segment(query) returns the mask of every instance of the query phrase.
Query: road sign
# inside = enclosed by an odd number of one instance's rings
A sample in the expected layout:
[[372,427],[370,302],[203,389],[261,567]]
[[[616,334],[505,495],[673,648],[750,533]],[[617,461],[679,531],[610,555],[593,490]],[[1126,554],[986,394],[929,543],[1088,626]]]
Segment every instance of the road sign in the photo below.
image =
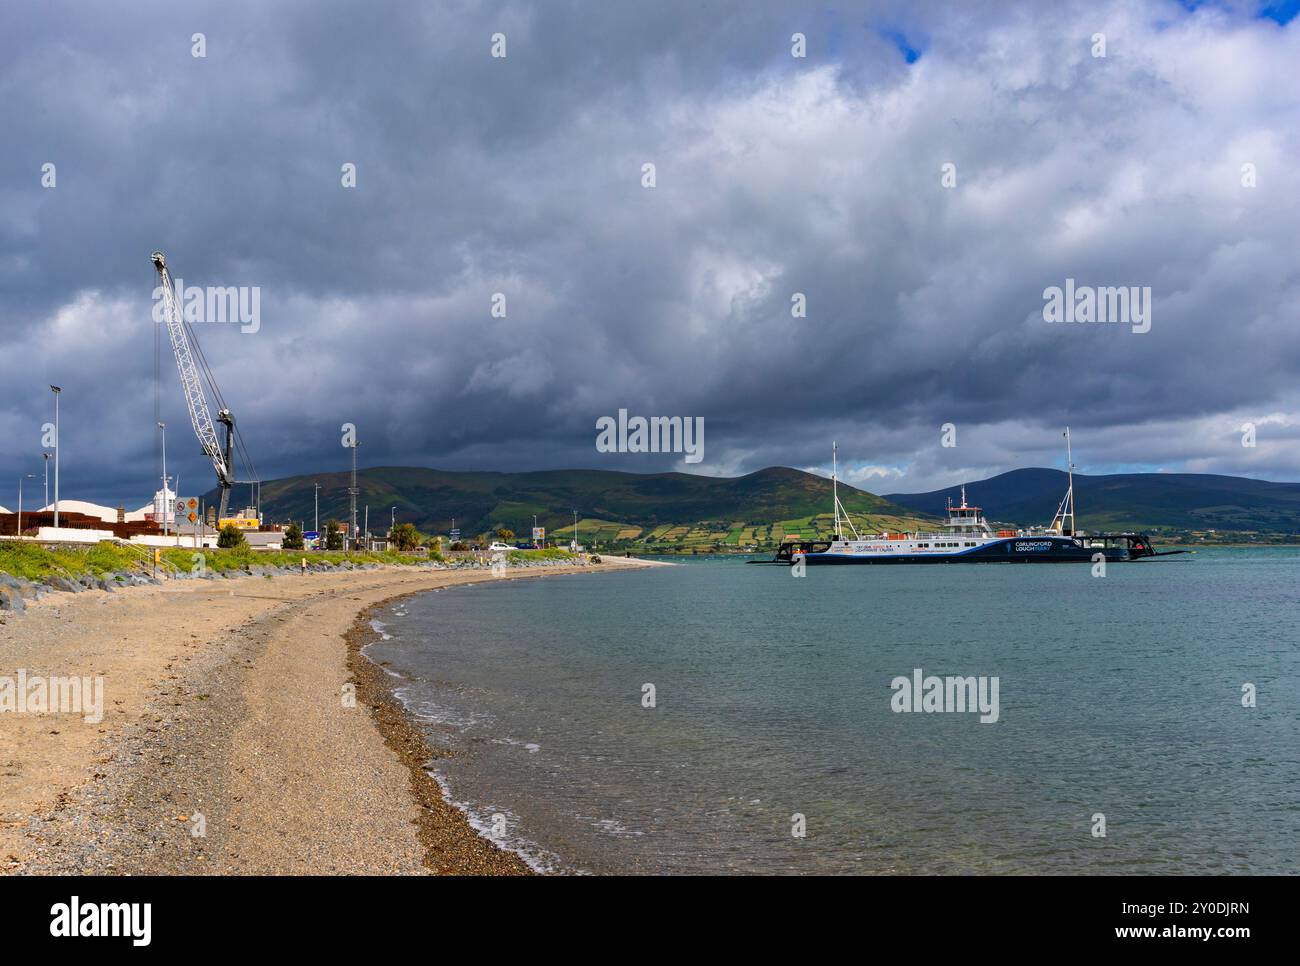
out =
[[237,516],[239,517],[223,518],[218,521],[219,528],[223,528],[228,525],[232,525],[241,530],[248,531],[255,531],[259,529],[260,523],[260,518],[252,517]]
[[198,526],[200,522],[199,500],[192,498],[176,498],[175,503],[175,521],[178,526],[184,525],[192,529]]
[[534,527],[532,530],[532,539],[534,543],[542,543],[545,539],[545,527]]

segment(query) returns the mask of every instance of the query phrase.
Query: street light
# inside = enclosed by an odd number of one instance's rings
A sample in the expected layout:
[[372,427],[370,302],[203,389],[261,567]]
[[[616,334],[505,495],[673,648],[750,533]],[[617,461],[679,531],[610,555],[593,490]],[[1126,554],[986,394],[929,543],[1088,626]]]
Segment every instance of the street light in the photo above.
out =
[[319,525],[319,508],[318,499],[321,486],[319,483],[314,483],[314,490],[315,518],[315,531],[318,535],[317,539],[319,540],[319,534],[320,530]]
[[390,522],[390,538],[394,529],[395,531],[395,506],[391,509]]
[[161,432],[162,450],[162,496],[163,518],[164,536],[168,535],[167,491],[166,457],[165,442],[165,433],[166,423],[159,421],[157,425]]
[[360,493],[357,483],[357,473],[356,450],[360,442],[354,438],[351,440],[352,460],[351,486],[349,487],[350,501],[350,540],[349,547],[355,547],[358,535],[357,524],[357,513],[356,498]]
[[59,466],[61,445],[59,423],[59,397],[61,393],[61,387],[50,385],[49,387],[54,394],[55,406],[55,437],[54,441],[55,475],[54,522],[55,529],[59,528]]
[[33,479],[35,475],[27,474],[24,476],[20,476],[18,483],[18,502],[17,525],[17,535],[21,538],[22,532],[21,523],[23,504],[23,483],[24,479]]

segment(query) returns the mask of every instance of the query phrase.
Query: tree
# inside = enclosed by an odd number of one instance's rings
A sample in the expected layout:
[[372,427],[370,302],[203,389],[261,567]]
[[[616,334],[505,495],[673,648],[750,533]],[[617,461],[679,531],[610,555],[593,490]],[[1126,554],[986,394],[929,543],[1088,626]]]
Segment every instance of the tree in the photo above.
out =
[[224,549],[234,549],[248,546],[243,532],[235,525],[229,522],[221,528],[218,536],[217,547]]
[[515,533],[511,530],[501,526],[496,532],[497,538],[503,542],[508,543],[515,538]]
[[389,539],[391,545],[400,551],[410,551],[422,545],[423,535],[410,523],[397,524],[390,532]]
[[302,550],[304,547],[304,541],[303,532],[300,526],[296,523],[290,523],[285,530],[282,540],[282,549],[289,550]]
[[338,551],[343,549],[343,536],[340,530],[339,523],[334,520],[328,520],[325,541],[325,550]]

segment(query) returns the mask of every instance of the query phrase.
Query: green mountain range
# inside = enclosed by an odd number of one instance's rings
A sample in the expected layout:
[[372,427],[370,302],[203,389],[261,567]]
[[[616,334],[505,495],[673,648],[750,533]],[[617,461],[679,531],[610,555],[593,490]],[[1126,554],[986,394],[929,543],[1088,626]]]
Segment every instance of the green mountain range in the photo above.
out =
[[[595,470],[566,470],[513,473],[445,471],[412,467],[377,467],[359,471],[358,524],[365,524],[365,507],[369,505],[371,532],[385,533],[393,516],[431,535],[447,535],[454,523],[467,541],[504,527],[527,540],[534,518],[553,538],[569,541],[576,509],[581,542],[604,548],[693,552],[775,546],[788,536],[825,537],[832,531],[831,484],[827,478],[779,466],[732,478],[673,473],[641,474]],[[1262,534],[1272,539],[1300,535],[1300,485],[1217,475],[1161,474],[1074,475],[1080,530],[1141,530],[1159,534]],[[983,507],[989,520],[1022,526],[1049,523],[1068,484],[1064,471],[1034,467],[966,483],[968,502]],[[841,483],[840,498],[861,533],[930,528],[944,516],[947,500],[960,500],[959,488],[879,496]],[[263,516],[270,522],[298,521],[310,530],[315,522],[314,486],[320,484],[320,521],[348,519],[349,472],[302,475],[262,483]]]
[[[395,512],[397,522],[411,522],[424,533],[446,535],[454,523],[466,540],[505,527],[526,540],[535,517],[548,534],[567,541],[572,533],[575,509],[579,519],[579,539],[585,544],[685,551],[773,545],[792,533],[806,538],[831,532],[831,484],[828,479],[790,468],[773,467],[733,479],[677,473],[643,474],[593,470],[566,470],[517,473],[454,472],[412,467],[377,467],[358,471],[358,524],[364,525],[364,506],[369,506],[371,532],[385,532]],[[263,516],[270,522],[298,521],[310,530],[315,523],[314,485],[320,483],[320,522],[348,519],[350,472],[337,472],[264,481],[261,488]],[[841,483],[839,497],[860,530],[904,530],[926,525],[925,518],[875,495]]]
[[[1102,475],[1074,474],[1079,529],[1092,530],[1141,530],[1151,532],[1220,532],[1300,535],[1300,484],[1271,482],[1223,475],[1159,473]],[[989,519],[1022,525],[1049,524],[1068,485],[1065,471],[1037,468],[1016,470],[966,484],[968,503],[981,506]],[[885,499],[914,511],[929,514],[944,514],[947,500],[960,501],[959,486],[924,493],[890,494]]]

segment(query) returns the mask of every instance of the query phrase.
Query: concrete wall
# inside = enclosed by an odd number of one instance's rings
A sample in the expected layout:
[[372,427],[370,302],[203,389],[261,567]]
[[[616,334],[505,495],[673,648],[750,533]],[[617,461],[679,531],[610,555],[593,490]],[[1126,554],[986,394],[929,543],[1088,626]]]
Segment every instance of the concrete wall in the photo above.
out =
[[[184,533],[179,538],[179,545],[177,535],[139,535],[131,538],[130,542],[135,545],[151,547],[172,548],[179,546],[183,548],[194,548],[196,544],[195,537]],[[197,546],[215,546],[216,534],[210,534],[205,538],[200,538]]]
[[117,538],[112,531],[79,529],[64,527],[43,527],[38,527],[36,541],[71,542],[93,544],[104,540],[113,541]]
[[[245,532],[245,538],[251,548],[257,550],[280,550],[283,538],[282,533],[260,532]],[[132,538],[131,542],[138,545],[153,547],[174,547],[178,546],[176,535],[162,536],[149,535]],[[217,533],[210,532],[197,538],[197,546],[203,548],[216,548],[218,537]],[[196,547],[196,536],[182,533],[179,538],[179,547],[192,549]]]
[[[118,541],[113,531],[58,527],[39,527],[36,537],[22,538],[34,543],[49,542],[93,544],[102,541]],[[128,541],[133,545],[143,547],[174,548],[178,546],[182,548],[196,548],[196,538],[189,534],[181,534],[178,545],[177,535],[137,534]],[[245,537],[252,550],[280,550],[284,534],[272,532],[246,532]],[[215,532],[198,538],[197,547],[216,548],[218,536]]]

